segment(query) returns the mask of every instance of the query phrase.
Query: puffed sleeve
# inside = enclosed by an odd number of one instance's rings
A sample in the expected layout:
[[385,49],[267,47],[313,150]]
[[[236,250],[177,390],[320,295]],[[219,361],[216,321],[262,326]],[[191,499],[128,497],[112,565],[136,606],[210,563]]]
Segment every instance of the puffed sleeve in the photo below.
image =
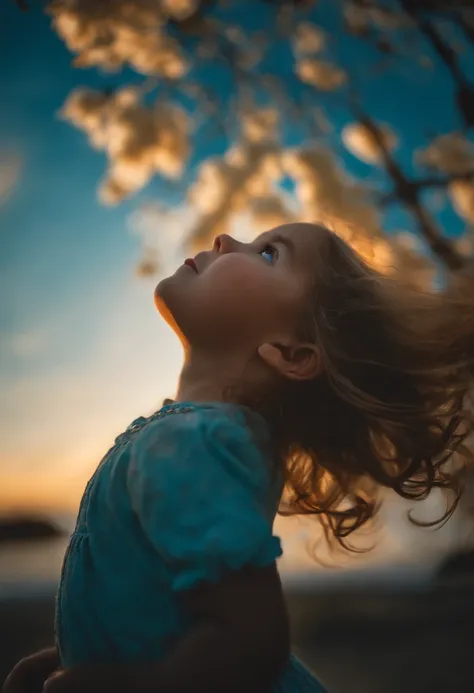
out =
[[147,426],[133,443],[128,478],[128,490],[133,509],[148,539],[171,569],[173,590],[189,589],[203,581],[218,581],[226,571],[238,569],[247,565],[263,566],[271,564],[281,553],[280,540],[271,533],[277,498],[272,496],[272,474],[269,463],[255,443],[241,413],[210,407],[168,416]]

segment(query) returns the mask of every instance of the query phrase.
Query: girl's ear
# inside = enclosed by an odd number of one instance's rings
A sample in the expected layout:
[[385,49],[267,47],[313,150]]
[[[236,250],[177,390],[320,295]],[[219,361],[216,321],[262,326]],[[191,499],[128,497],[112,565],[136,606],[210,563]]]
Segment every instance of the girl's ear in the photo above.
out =
[[288,379],[301,381],[314,379],[321,371],[321,360],[319,351],[316,345],[308,343],[293,345],[286,345],[274,343],[264,343],[258,347],[258,353],[261,358],[266,364],[280,375]]

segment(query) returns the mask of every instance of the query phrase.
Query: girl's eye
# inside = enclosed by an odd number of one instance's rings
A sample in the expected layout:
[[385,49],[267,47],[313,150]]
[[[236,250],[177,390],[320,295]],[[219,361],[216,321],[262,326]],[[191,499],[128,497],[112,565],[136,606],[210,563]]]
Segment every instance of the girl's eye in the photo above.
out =
[[267,256],[269,260],[269,261],[272,265],[278,257],[278,253],[277,249],[270,245],[266,245],[260,252],[259,254],[263,257]]

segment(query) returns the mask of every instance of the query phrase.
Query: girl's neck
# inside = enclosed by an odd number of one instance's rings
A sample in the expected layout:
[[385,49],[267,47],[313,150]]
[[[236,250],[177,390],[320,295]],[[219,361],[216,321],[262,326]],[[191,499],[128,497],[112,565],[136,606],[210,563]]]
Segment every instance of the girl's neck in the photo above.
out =
[[208,354],[201,356],[187,351],[183,368],[180,375],[175,402],[222,402],[238,404],[248,407],[262,416],[268,425],[275,446],[282,450],[288,448],[282,425],[281,384],[271,379],[261,368],[259,363],[251,359],[244,359],[228,353],[223,357],[217,354],[211,358]]
[[224,358],[218,355],[200,355],[189,351],[185,355],[185,361],[179,378],[178,387],[175,400],[179,402],[232,401],[229,397],[229,392],[233,384],[240,381],[243,372],[242,361],[236,358],[232,358],[228,355]]
[[196,381],[189,382],[185,379],[180,378],[178,388],[175,399],[176,402],[218,402],[223,401],[222,391],[219,387],[215,386],[207,381],[200,382]]

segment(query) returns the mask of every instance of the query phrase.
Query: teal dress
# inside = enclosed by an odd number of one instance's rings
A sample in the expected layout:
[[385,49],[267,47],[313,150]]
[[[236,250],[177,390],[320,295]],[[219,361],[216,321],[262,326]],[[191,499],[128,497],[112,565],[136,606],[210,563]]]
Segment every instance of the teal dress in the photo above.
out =
[[[66,552],[57,598],[56,619],[56,637],[62,665],[66,667],[104,661],[137,662],[165,657],[191,627],[182,608],[179,593],[203,581],[219,581],[224,572],[251,564],[258,566],[270,565],[281,553],[280,540],[271,533],[281,492],[281,481],[271,468],[263,451],[269,440],[264,421],[249,410],[234,405],[177,403],[166,405],[148,418],[140,417],[131,424],[105,456],[86,488],[81,504],[75,529]],[[280,693],[322,693],[323,689],[296,659],[292,658],[276,689]]]

